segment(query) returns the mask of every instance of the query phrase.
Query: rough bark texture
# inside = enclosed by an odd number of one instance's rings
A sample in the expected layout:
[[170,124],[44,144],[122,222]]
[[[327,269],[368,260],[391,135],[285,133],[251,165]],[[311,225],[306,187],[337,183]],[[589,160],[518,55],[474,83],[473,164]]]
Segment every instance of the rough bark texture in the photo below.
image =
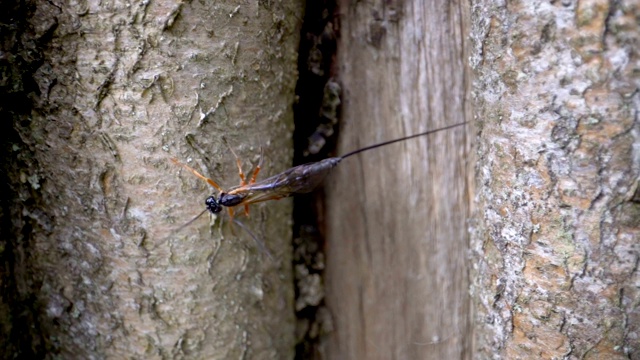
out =
[[11,210],[15,240],[9,244],[16,263],[10,264],[16,291],[14,303],[28,308],[27,327],[16,322],[10,336],[24,337],[21,328],[30,330],[32,340],[14,354],[19,355],[30,349],[38,355],[57,354],[65,358],[180,358],[227,359],[232,358],[283,359],[293,357],[293,296],[290,263],[290,201],[255,207],[247,226],[264,239],[277,260],[273,262],[262,256],[249,236],[236,227],[234,234],[227,224],[210,224],[206,216],[178,233],[173,231],[204,209],[204,198],[213,191],[206,184],[168,161],[173,155],[226,186],[238,184],[237,170],[222,136],[241,157],[256,162],[260,144],[265,148],[265,174],[280,171],[291,163],[291,114],[301,7],[298,1],[220,1],[64,2],[36,1],[22,6],[27,25],[14,39],[33,69],[21,69],[32,88],[26,93],[34,101],[15,125],[17,133],[8,168],[9,182],[15,195]]
[[477,358],[615,359],[640,358],[640,321],[638,283],[640,208],[638,190],[640,163],[638,112],[640,108],[640,56],[640,4],[636,1],[476,1],[473,8],[473,32],[475,46],[472,62],[477,72],[477,111],[481,136],[479,143],[478,190],[483,226],[478,227],[472,243],[474,257],[473,298],[477,307],[475,349]]
[[[325,347],[326,359],[457,359],[470,357],[469,301],[466,260],[468,239],[467,224],[471,194],[468,178],[469,128],[462,127],[453,130],[371,151],[343,161],[326,183],[327,203],[326,215],[327,237],[327,303],[333,315],[334,329]],[[465,55],[467,4],[447,1],[415,1],[340,2],[338,69],[343,87],[342,124],[338,154],[374,143],[465,121],[469,113],[467,98],[469,80]]]

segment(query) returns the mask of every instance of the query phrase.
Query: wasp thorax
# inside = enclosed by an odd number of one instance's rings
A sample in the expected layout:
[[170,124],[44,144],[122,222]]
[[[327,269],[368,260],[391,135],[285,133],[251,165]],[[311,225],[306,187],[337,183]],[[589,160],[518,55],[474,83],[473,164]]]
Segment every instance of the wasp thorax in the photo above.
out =
[[221,212],[221,211],[223,207],[222,206],[214,196],[209,196],[205,201],[206,208],[212,213],[216,214],[217,213]]
[[219,204],[226,207],[232,207],[241,204],[246,196],[246,194],[235,194],[221,193],[220,195]]

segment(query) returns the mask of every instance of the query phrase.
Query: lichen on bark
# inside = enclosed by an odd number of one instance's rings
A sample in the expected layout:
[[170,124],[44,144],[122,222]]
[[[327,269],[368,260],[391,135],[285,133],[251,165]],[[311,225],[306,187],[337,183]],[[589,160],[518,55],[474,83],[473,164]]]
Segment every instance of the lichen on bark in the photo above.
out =
[[481,225],[475,233],[472,244],[475,259],[473,291],[477,310],[476,356],[510,358],[636,358],[640,350],[636,304],[639,296],[637,289],[638,230],[637,221],[629,221],[627,209],[636,208],[640,162],[637,144],[640,131],[637,115],[640,103],[638,92],[638,4],[633,2],[593,1],[515,2],[475,1],[473,16],[474,53],[471,60],[477,75],[475,92],[480,129],[478,176]]

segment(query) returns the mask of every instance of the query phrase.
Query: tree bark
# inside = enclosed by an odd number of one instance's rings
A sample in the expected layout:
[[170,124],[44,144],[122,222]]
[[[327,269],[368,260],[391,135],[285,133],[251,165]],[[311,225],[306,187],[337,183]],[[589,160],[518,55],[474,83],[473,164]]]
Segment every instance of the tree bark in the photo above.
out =
[[[326,359],[452,359],[469,358],[470,343],[468,283],[466,261],[468,239],[467,224],[471,199],[469,130],[464,127],[392,145],[345,159],[326,182],[327,272],[327,303],[333,315],[334,331],[329,338],[325,349]],[[338,154],[376,143],[469,120],[468,89],[470,85],[465,54],[468,15],[467,4],[444,1],[417,1],[340,2],[340,36],[338,50],[338,67],[343,89],[342,127]]]
[[639,196],[640,155],[638,148],[640,99],[638,66],[640,46],[639,5],[637,1],[483,1],[473,2],[473,47],[472,62],[476,71],[477,117],[480,130],[478,178],[479,224],[472,238],[473,261],[473,299],[476,306],[474,352],[478,358],[640,359],[638,274],[640,213]]
[[[227,187],[238,183],[235,164],[223,137],[241,158],[256,163],[261,145],[265,151],[264,174],[280,171],[290,165],[293,92],[301,7],[299,1],[151,2],[66,3],[53,0],[27,3],[27,28],[18,35],[23,54],[35,56],[25,97],[32,99],[31,109],[24,110],[14,126],[21,143],[16,144],[8,164],[10,188],[16,193],[10,207],[14,240],[10,242],[15,259],[12,269],[17,291],[15,304],[31,304],[31,343],[16,351],[23,355],[30,347],[39,356],[58,354],[65,358],[192,358],[215,359],[242,358],[293,358],[294,341],[293,296],[290,262],[290,201],[284,201],[256,207],[246,225],[265,241],[277,260],[271,263],[241,229],[207,221],[206,216],[180,231],[175,230],[204,209],[204,200],[214,189],[168,160],[173,156]],[[16,325],[11,336],[21,328]]]

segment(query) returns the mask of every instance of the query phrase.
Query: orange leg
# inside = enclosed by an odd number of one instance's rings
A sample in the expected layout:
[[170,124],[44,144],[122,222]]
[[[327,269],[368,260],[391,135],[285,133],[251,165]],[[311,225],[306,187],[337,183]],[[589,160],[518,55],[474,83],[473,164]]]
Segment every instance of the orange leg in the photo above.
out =
[[[243,172],[240,159],[231,147],[229,147],[230,151],[231,151],[235,158],[241,180],[241,186],[245,186],[247,184],[245,175]],[[259,162],[255,168],[250,179],[249,184],[255,183],[258,175],[261,169],[262,164],[263,160],[263,150],[261,147],[261,153]],[[249,205],[245,203],[244,208],[245,216],[249,217]]]
[[222,192],[223,190],[219,185],[212,180],[202,175],[194,169],[184,164],[180,163],[177,159],[173,158],[172,157],[171,161],[178,165],[182,166],[183,167],[194,174],[196,176],[201,179],[205,181],[210,185],[215,188],[219,191]]
[[241,162],[239,158],[232,148],[230,146],[229,148],[235,158],[237,167],[239,172],[239,175],[241,179],[241,186],[247,185],[246,184],[246,178],[244,174],[241,166]]
[[[245,174],[244,174],[241,166],[241,162],[239,158],[236,153],[235,153],[231,147],[228,147],[231,151],[235,158],[241,180],[241,186],[245,186],[247,184]],[[244,205],[244,211],[246,216],[248,217],[249,215],[249,209],[248,205]]]
[[251,178],[249,182],[249,184],[251,184],[255,183],[258,175],[261,169],[263,161],[263,150],[261,146],[261,151],[259,163],[257,165],[254,170]]
[[[263,150],[261,146],[261,153],[259,162],[256,166],[254,170],[250,179],[249,184],[254,184],[261,169],[263,160]],[[249,206],[250,205],[246,204],[244,206],[244,210],[247,217],[249,217]]]

